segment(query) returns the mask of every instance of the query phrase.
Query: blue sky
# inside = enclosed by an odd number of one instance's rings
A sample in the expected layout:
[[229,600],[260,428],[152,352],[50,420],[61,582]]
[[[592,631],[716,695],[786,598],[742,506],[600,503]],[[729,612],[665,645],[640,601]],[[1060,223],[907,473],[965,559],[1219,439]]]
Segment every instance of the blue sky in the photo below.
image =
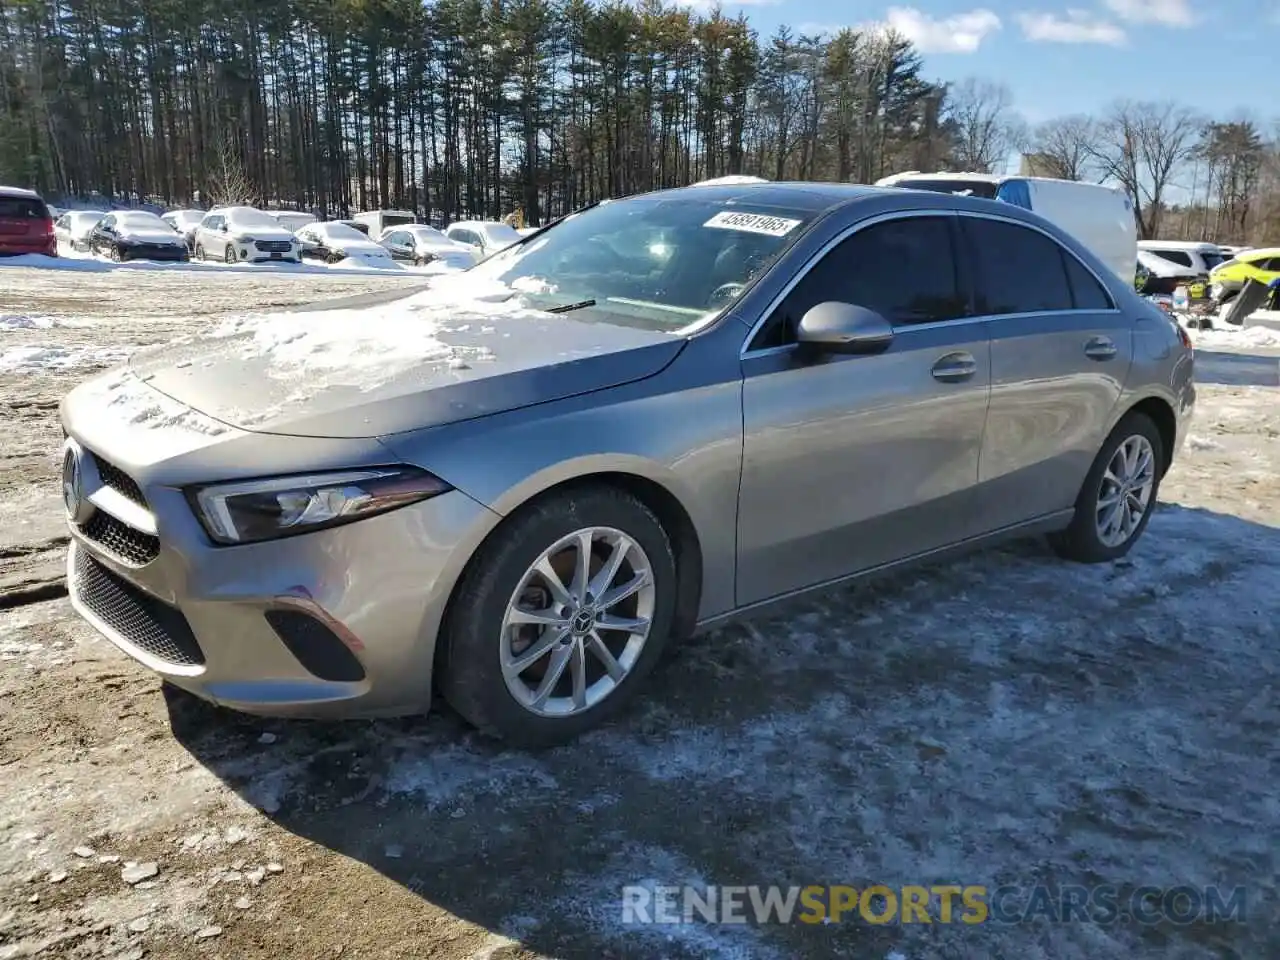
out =
[[784,23],[803,32],[831,32],[841,27],[885,22],[913,40],[923,55],[930,79],[957,80],[973,75],[1007,84],[1013,92],[1017,110],[1033,124],[1066,113],[1099,113],[1114,99],[1155,100],[1174,99],[1217,119],[1250,115],[1268,130],[1279,112],[1270,89],[1280,63],[1280,0],[1197,3],[1192,0],[1000,0],[992,3],[940,0],[919,5],[880,6],[867,2],[850,4],[837,0],[723,0],[726,14],[743,11],[763,37]]

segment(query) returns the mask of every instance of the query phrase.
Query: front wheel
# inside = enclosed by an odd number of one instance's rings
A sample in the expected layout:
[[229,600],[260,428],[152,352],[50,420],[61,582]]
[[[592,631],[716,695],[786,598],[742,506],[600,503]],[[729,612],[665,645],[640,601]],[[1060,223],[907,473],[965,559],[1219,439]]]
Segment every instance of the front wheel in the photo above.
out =
[[225,249],[224,254],[224,262],[229,265],[236,263],[236,258],[234,248],[228,245]]
[[1164,460],[1163,441],[1155,423],[1143,413],[1131,412],[1121,420],[1104,443],[1087,476],[1077,500],[1073,520],[1067,529],[1048,538],[1056,553],[1067,559],[1087,563],[1109,562],[1124,556],[1142,535],[1156,505]]
[[122,262],[125,258],[124,254],[120,246],[116,245],[112,245],[110,252],[110,259],[115,262]]
[[676,605],[676,565],[671,543],[660,521],[647,506],[624,492],[608,487],[590,487],[552,497],[513,515],[474,556],[452,602],[441,643],[439,685],[448,703],[481,731],[524,747],[543,747],[567,742],[615,713],[633,697],[660,656],[673,624]]

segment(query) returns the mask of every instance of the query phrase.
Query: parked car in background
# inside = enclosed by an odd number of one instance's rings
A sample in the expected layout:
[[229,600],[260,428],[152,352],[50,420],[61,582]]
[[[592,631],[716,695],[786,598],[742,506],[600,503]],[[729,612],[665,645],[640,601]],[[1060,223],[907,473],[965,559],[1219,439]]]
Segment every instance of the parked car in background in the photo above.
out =
[[1144,295],[1171,295],[1179,285],[1187,286],[1189,290],[1194,285],[1203,284],[1203,277],[1190,267],[1177,264],[1164,259],[1149,251],[1139,249],[1137,253],[1139,268],[1145,275],[1145,282],[1137,289]]
[[1217,244],[1218,248],[1225,259],[1229,259],[1235,257],[1249,248],[1242,246]]
[[1185,241],[1165,241],[1146,240],[1138,242],[1138,249],[1143,250],[1172,264],[1189,269],[1198,277],[1207,281],[1210,271],[1228,258],[1223,254],[1219,245],[1205,242]]
[[455,242],[471,248],[479,259],[483,259],[521,240],[521,235],[510,225],[495,221],[461,221],[448,226],[444,232],[445,236]]
[[160,218],[183,237],[190,251],[194,249],[194,236],[196,229],[205,216],[205,211],[194,209],[180,209],[165,212]]
[[64,243],[74,251],[88,251],[88,237],[96,225],[105,215],[105,211],[95,210],[64,211],[54,222],[54,233],[59,242]]
[[1280,248],[1258,248],[1244,251],[1214,267],[1209,274],[1210,296],[1220,303],[1226,303],[1238,295],[1248,281],[1253,280],[1265,286],[1280,277]]
[[349,258],[366,261],[379,261],[391,263],[392,257],[389,251],[352,227],[339,222],[317,222],[304,227],[295,234],[300,246],[301,255],[305,258],[320,260],[326,263],[337,263]]
[[311,214],[299,211],[273,209],[264,211],[272,216],[284,227],[294,233],[306,226],[318,222],[318,218]]
[[438,262],[455,269],[467,269],[475,264],[477,257],[472,248],[455,242],[437,229],[421,224],[387,228],[378,239],[378,243],[386,249],[394,259],[410,262],[417,266]]
[[120,262],[143,259],[147,260],[186,261],[190,255],[184,239],[157,215],[144,211],[112,211],[103,216],[93,228],[88,237],[88,246],[91,252],[103,255]]
[[530,226],[520,228],[516,228],[516,232],[522,237],[529,236],[539,231],[542,227]]
[[[1094,564],[1123,558],[1142,537],[1195,409],[1190,336],[1075,238],[1029,210],[970,198],[833,183],[697,186],[624,198],[585,209],[542,235],[395,303],[263,320],[259,330],[167,345],[80,385],[62,401],[70,603],[94,629],[168,682],[227,707],[262,714],[344,717],[424,712],[436,690],[481,730],[530,746],[563,742],[595,726],[639,694],[668,642],[776,600],[1012,537],[1047,533],[1061,557]],[[168,432],[136,413],[163,403]]]
[[1039,177],[1002,176],[986,173],[923,173],[912,171],[876,180],[877,187],[899,187],[1003,201],[1034,212],[1065,230],[1099,256],[1117,277],[1132,287],[1138,264],[1138,233],[1129,196],[1123,190],[1098,184]]
[[57,241],[54,231],[54,220],[40,196],[32,190],[16,187],[0,186],[0,255],[43,254],[52,257],[57,257]]
[[412,211],[398,210],[377,210],[357,213],[351,219],[367,226],[367,232],[370,237],[377,237],[389,227],[406,225],[419,222],[417,217]]
[[366,236],[370,236],[370,227],[367,222],[348,219],[339,219],[326,222],[340,223],[357,230]]
[[234,206],[213,209],[206,214],[194,234],[194,255],[197,260],[219,259],[227,263],[287,262],[301,263],[300,246],[294,235],[270,214],[252,207]]

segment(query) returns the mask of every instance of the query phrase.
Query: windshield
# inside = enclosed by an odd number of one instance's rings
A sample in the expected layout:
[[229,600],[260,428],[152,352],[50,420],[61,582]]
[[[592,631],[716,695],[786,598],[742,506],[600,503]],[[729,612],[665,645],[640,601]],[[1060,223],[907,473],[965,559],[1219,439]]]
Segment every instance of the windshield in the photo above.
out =
[[452,246],[453,242],[440,231],[430,227],[416,226],[410,231],[418,240],[437,244],[443,246]]
[[333,240],[351,240],[362,241],[367,239],[364,234],[350,226],[339,223],[326,223],[315,228],[324,236]]
[[118,223],[122,226],[143,229],[151,229],[162,228],[167,230],[172,228],[157,216],[146,212],[129,212],[117,214]]
[[260,211],[250,209],[232,210],[227,215],[227,222],[238,226],[251,227],[266,227],[280,229],[281,225],[280,221],[270,215]]
[[607,202],[571,216],[535,238],[496,254],[468,272],[478,278],[492,279],[513,289],[535,309],[574,310],[574,317],[653,329],[678,329],[719,313],[800,234],[812,215],[810,211],[746,203],[705,200],[690,192]]
[[914,178],[894,183],[895,187],[972,196],[988,199],[995,199],[998,191],[998,184],[983,180],[963,178]]

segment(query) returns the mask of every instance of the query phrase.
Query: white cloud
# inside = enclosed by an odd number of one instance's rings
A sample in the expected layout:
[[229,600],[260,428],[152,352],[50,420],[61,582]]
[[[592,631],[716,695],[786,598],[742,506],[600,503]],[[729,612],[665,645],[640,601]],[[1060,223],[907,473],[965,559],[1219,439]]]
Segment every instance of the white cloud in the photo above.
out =
[[1127,36],[1123,28],[1117,24],[1080,9],[1067,9],[1064,16],[1043,12],[1025,12],[1015,15],[1024,35],[1028,41],[1067,44],[1097,44],[1120,46],[1127,42]]
[[883,25],[910,40],[921,53],[974,53],[988,36],[1002,28],[1001,20],[993,11],[984,8],[937,19],[913,7],[892,7],[887,12]]
[[1105,0],[1106,6],[1122,19],[1130,22],[1150,24],[1154,23],[1168,26],[1185,27],[1193,25],[1196,19],[1189,5],[1189,0]]

